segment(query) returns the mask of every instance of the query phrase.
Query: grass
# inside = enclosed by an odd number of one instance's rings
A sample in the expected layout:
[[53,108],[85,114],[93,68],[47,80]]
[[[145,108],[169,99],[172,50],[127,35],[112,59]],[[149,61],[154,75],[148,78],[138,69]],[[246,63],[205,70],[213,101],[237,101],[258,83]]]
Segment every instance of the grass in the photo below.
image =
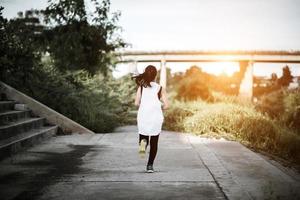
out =
[[170,109],[165,114],[165,121],[164,128],[169,130],[187,132],[199,135],[218,137],[223,137],[230,140],[238,141],[257,150],[262,150],[285,159],[291,160],[297,164],[300,164],[300,136],[291,129],[283,125],[276,120],[256,110],[254,105],[246,104],[240,104],[230,100],[231,101],[223,102],[207,103],[202,101],[182,102],[178,101],[174,101]]
[[281,89],[283,90],[276,91],[266,95],[262,96],[260,100],[256,105],[256,109],[261,112],[269,116],[273,119],[274,119],[283,126],[285,126],[291,129],[299,135],[300,135],[300,89],[288,90]]

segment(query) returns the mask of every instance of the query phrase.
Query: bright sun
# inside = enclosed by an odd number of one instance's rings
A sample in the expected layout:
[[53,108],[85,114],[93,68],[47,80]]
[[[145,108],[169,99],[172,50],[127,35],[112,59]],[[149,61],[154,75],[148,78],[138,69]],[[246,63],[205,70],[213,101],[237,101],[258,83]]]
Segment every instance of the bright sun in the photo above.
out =
[[239,64],[236,62],[212,62],[208,63],[201,63],[201,65],[200,65],[203,71],[216,75],[225,74],[228,76],[232,76],[233,73],[237,71],[239,71]]

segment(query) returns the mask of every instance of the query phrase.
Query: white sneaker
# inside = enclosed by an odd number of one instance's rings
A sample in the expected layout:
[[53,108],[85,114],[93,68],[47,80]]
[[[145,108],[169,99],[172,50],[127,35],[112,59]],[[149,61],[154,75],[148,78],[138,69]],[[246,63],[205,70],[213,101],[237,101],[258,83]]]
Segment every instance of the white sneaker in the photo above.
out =
[[147,142],[146,139],[142,139],[139,145],[139,154],[141,158],[144,158],[145,157],[146,149]]

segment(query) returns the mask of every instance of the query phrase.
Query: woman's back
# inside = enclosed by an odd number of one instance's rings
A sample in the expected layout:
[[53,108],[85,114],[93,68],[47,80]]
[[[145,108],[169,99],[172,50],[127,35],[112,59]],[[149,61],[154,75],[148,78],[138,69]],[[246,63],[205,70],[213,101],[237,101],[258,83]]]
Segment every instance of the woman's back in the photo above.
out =
[[151,87],[143,87],[142,92],[140,107],[144,108],[145,107],[150,107],[152,108],[156,106],[162,107],[160,106],[162,105],[158,97],[158,94],[161,88],[161,86],[155,82],[150,82]]
[[[148,65],[142,74],[132,77],[133,80],[134,78],[138,87],[135,100],[135,105],[139,107],[137,117],[137,121],[139,137],[139,152],[141,156],[145,155],[146,149],[150,139],[150,150],[149,157],[147,165],[147,172],[154,172],[153,165],[154,160],[157,152],[157,147],[159,135],[161,132],[162,125],[164,118],[162,108],[166,109],[168,106],[166,95],[166,91],[158,83],[154,82],[157,72],[156,67],[152,65]],[[162,101],[159,100],[160,96]]]
[[160,89],[160,85],[155,82],[150,82],[151,87],[147,87],[142,89],[142,93],[141,100],[138,112],[137,118],[139,133],[145,135],[158,135],[161,131],[161,129],[163,121],[164,116],[163,118],[162,107],[161,109],[162,104],[158,98],[158,93]]

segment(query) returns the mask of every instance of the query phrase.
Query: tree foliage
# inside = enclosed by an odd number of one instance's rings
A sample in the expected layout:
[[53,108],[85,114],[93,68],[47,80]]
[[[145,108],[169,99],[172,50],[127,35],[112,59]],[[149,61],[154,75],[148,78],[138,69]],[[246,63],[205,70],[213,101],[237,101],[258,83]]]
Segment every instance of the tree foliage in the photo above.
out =
[[204,74],[200,68],[196,66],[193,66],[185,72],[185,73],[180,80],[177,76],[178,81],[179,80],[177,88],[177,94],[176,98],[188,101],[201,99],[206,100],[211,100],[212,96],[211,97],[210,91],[207,85],[206,86],[206,82],[209,77]]
[[[19,12],[17,18],[8,20],[1,16],[3,8],[0,9],[0,64],[1,80],[39,101],[96,132],[111,132],[115,126],[122,124],[132,104],[132,98],[128,98],[132,93],[132,87],[128,86],[131,81],[127,78],[116,80],[112,77],[110,68],[112,60],[111,52],[125,44],[116,32],[119,28],[116,24],[119,14],[114,14],[111,18],[109,11],[110,5],[108,0],[104,0],[100,3],[95,0],[90,0],[95,8],[94,14],[87,13],[84,0],[49,0],[49,6],[44,10],[30,10],[23,13]],[[39,21],[45,20],[43,26]]]
[[279,85],[285,87],[290,86],[288,85],[292,82],[293,76],[292,77],[291,72],[288,66],[286,64],[286,66],[282,68],[283,75],[282,73],[282,75],[278,80]]
[[126,46],[122,39],[118,36],[117,32],[119,28],[116,24],[120,13],[113,13],[111,18],[110,15],[110,4],[108,0],[99,1],[93,0],[89,1],[93,6],[95,10],[91,13],[87,13],[85,2],[84,0],[50,0],[49,5],[46,9],[42,11],[46,24],[54,27],[44,31],[47,50],[54,59],[56,68],[57,67],[62,71],[84,69],[90,74],[94,74],[99,70],[105,74],[109,68],[109,65],[111,60],[110,53],[117,48]]
[[25,17],[20,18],[16,18],[9,21],[2,16],[2,11],[0,14],[0,26],[1,42],[0,47],[1,51],[0,64],[1,80],[6,81],[11,80],[9,81],[16,84],[14,85],[27,85],[27,83],[35,73],[34,74],[34,70],[39,64],[41,57],[40,49],[38,43],[41,37],[40,33],[42,29],[38,18],[34,16],[33,11],[27,11]]

